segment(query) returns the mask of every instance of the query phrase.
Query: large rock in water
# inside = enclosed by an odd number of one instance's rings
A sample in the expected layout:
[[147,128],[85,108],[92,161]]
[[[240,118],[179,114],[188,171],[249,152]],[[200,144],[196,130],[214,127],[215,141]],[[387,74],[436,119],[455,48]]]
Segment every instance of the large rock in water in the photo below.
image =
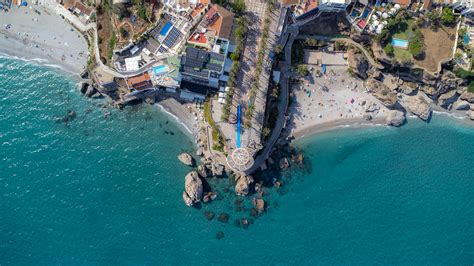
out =
[[252,177],[244,175],[241,175],[236,181],[235,191],[237,195],[242,196],[246,196],[249,192],[250,184],[254,181]]
[[353,72],[361,78],[366,80],[368,76],[367,72],[369,68],[369,64],[366,58],[363,54],[356,53],[354,49],[350,49],[348,53],[348,63],[349,67],[353,70]]
[[207,178],[209,175],[207,167],[204,165],[202,164],[198,166],[197,170],[200,176],[204,178]]
[[259,214],[263,213],[265,210],[265,201],[263,199],[259,199],[253,198],[252,203],[255,207],[256,209]]
[[386,121],[387,125],[393,126],[397,127],[403,125],[405,121],[405,115],[403,112],[396,110],[392,110],[390,111],[389,111]]
[[193,166],[194,164],[194,160],[190,154],[186,153],[183,153],[179,155],[178,158],[182,163],[189,166]]
[[196,203],[200,202],[203,192],[203,184],[196,171],[192,171],[186,175],[185,180],[185,190],[183,193],[183,199],[187,206],[191,206],[195,204]]
[[407,101],[409,111],[416,115],[421,119],[425,121],[429,119],[432,112],[431,104],[421,95],[419,93],[419,95],[412,97]]
[[452,106],[454,102],[458,99],[459,95],[455,90],[453,90],[439,96],[438,100],[438,104],[442,107],[449,110]]
[[370,93],[376,98],[380,101],[388,108],[394,108],[397,103],[397,95],[384,84],[381,82],[375,79],[372,78],[367,81],[367,88]]

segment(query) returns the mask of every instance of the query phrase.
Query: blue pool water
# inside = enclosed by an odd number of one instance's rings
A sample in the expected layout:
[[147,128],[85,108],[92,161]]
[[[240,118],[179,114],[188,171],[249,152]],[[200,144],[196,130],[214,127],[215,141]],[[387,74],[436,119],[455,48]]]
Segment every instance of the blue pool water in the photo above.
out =
[[397,39],[393,38],[395,39],[392,39],[392,45],[395,47],[401,48],[405,49],[408,48],[408,42],[407,40]]
[[160,32],[160,35],[165,36],[168,32],[172,26],[173,25],[172,23],[168,21],[163,27]]
[[367,18],[371,11],[370,9],[366,8],[363,13],[362,16],[362,18],[365,18],[363,19]]
[[165,73],[168,69],[168,67],[164,65],[162,65],[160,66],[154,67],[153,70],[154,75],[161,75]]
[[[217,191],[225,197],[199,209],[187,208],[182,202],[183,178],[189,169],[182,166],[175,157],[182,151],[193,152],[193,143],[156,108],[147,105],[121,110],[103,108],[102,103],[82,97],[70,79],[44,68],[0,57],[0,249],[0,265],[98,265],[228,264],[322,264],[472,265],[474,254],[474,174],[471,167],[474,154],[474,131],[472,127],[441,116],[434,116],[430,124],[411,119],[401,128],[342,129],[311,136],[295,143],[304,150],[308,168],[282,172],[283,188],[278,193],[268,189],[268,212],[246,230],[235,227],[232,220],[248,215],[249,211],[233,210],[232,183],[225,179],[214,180],[220,186],[230,188],[232,192]],[[232,216],[229,224],[205,220],[204,210],[227,212]],[[69,110],[75,110],[78,116],[68,124],[56,123],[56,118],[64,115]],[[219,230],[226,236],[218,241],[215,236]],[[108,120],[103,117],[104,111],[112,112]]]

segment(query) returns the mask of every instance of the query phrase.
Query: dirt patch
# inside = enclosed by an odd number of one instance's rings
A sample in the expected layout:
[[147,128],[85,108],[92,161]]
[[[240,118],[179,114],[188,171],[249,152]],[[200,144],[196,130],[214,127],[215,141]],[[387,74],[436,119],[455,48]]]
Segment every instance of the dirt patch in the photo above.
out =
[[321,35],[349,35],[351,27],[349,22],[346,18],[345,14],[341,12],[337,13],[332,13],[324,12],[317,18],[300,28],[300,34],[306,34],[310,35],[314,34]]
[[431,72],[437,72],[439,63],[442,61],[449,59],[452,55],[453,48],[455,40],[456,28],[454,27],[445,27],[443,26],[433,30],[429,27],[422,28],[420,29],[424,37],[425,51],[425,56],[420,60],[415,59],[414,61],[416,65],[420,66]]
[[102,61],[104,61],[104,58],[107,64],[109,60],[110,49],[109,45],[109,41],[114,31],[114,26],[111,20],[112,12],[103,8],[97,12],[97,19],[98,23],[97,23],[99,43],[99,48],[100,56]]

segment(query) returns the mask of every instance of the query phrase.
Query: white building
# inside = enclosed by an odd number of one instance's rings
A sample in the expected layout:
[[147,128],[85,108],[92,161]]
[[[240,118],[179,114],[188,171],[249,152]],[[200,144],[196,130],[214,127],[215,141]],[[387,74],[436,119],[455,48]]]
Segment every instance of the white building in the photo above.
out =
[[344,11],[351,2],[351,0],[320,0],[320,2],[319,9],[323,11]]
[[451,6],[454,10],[460,13],[464,16],[470,19],[474,19],[474,0],[454,0]]

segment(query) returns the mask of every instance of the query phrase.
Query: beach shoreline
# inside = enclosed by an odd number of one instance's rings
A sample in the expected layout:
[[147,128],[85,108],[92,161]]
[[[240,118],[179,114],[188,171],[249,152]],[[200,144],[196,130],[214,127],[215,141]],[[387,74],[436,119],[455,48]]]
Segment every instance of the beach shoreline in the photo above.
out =
[[343,128],[362,128],[379,126],[383,126],[388,127],[384,119],[375,119],[372,121],[367,121],[363,119],[355,118],[351,118],[347,119],[342,119],[325,122],[317,124],[309,125],[305,127],[296,129],[293,130],[291,135],[297,140],[302,139],[316,135],[316,134],[330,131],[337,130]]
[[33,5],[29,7],[14,8],[2,15],[2,22],[0,26],[0,56],[17,59],[39,64],[59,71],[77,80],[81,79],[80,74],[86,69],[89,52],[87,43],[82,33],[77,30],[47,6],[37,5]]
[[169,98],[156,102],[154,105],[158,107],[158,109],[172,120],[174,124],[175,124],[188,136],[194,140],[198,134],[199,129],[197,120],[194,120],[193,117],[195,117],[190,109],[186,105],[179,102],[173,98]]

